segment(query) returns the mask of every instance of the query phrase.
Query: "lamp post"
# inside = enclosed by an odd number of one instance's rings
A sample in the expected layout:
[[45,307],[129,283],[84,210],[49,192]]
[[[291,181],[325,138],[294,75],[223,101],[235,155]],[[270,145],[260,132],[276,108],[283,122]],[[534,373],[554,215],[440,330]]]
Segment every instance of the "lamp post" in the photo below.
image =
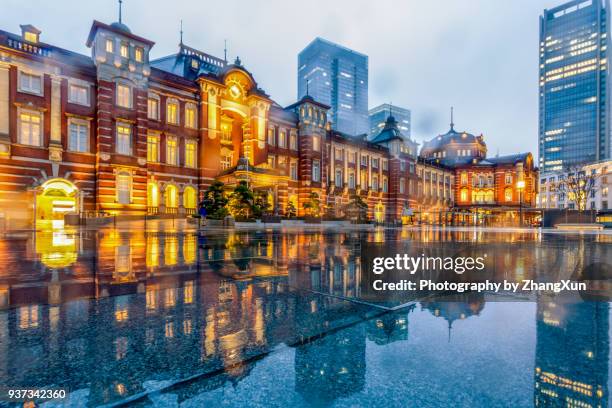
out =
[[523,190],[525,187],[525,181],[520,179],[517,183],[517,188],[519,192],[519,219],[520,225],[522,228],[523,224],[522,203],[522,194]]

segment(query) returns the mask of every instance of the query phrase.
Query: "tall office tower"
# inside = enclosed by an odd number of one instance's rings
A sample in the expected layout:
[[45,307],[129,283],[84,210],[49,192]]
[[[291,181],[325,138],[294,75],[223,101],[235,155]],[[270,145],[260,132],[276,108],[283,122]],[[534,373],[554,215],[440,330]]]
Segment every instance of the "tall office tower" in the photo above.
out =
[[369,134],[368,111],[368,57],[365,55],[317,37],[305,48],[298,54],[298,100],[308,94],[317,101],[330,106],[330,117],[333,129],[351,135]]
[[368,114],[369,116],[369,135],[371,139],[380,133],[384,127],[388,117],[393,116],[396,120],[398,124],[398,127],[403,135],[410,137],[411,135],[411,111],[407,109],[385,103],[369,110]]
[[608,33],[609,21],[609,0],[574,0],[544,12],[540,19],[539,112],[539,165],[542,171],[556,171],[579,164],[602,160],[610,157],[610,127],[609,66],[608,50],[610,41]]

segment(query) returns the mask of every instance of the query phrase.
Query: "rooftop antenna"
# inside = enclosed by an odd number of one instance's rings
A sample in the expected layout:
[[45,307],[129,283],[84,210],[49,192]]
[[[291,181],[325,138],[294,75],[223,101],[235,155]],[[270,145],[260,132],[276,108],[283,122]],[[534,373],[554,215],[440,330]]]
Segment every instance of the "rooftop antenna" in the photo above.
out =
[[122,23],[122,6],[123,0],[118,0],[119,8],[119,23]]
[[454,110],[452,106],[451,107],[451,119],[450,126],[451,130],[454,130],[454,125],[453,114],[454,114],[453,110]]
[[306,85],[306,96],[309,96],[309,86],[310,80],[307,80]]
[[226,64],[227,62],[227,41],[228,40],[224,39],[224,60]]
[[183,45],[183,21],[181,18],[180,23],[180,45]]

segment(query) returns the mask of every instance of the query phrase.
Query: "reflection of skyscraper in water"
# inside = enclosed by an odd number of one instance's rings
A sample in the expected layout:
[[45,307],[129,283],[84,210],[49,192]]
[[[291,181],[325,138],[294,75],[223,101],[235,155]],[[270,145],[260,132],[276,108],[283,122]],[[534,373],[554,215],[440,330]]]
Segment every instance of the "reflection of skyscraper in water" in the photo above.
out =
[[559,297],[541,296],[537,306],[537,340],[535,366],[534,405],[539,406],[596,407],[608,407],[609,398],[608,381],[609,347],[609,303],[603,302],[563,303]]
[[365,383],[366,361],[365,363],[366,341],[365,325],[359,324],[330,334],[305,345],[298,347],[295,352],[295,379],[296,389],[304,398],[315,406],[331,404],[336,398],[345,397],[363,390]]

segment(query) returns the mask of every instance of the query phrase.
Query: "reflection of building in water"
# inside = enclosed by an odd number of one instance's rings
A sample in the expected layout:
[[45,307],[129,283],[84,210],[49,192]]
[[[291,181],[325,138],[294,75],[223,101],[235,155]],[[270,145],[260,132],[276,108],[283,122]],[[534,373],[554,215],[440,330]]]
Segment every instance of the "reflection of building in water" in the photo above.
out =
[[366,344],[366,334],[364,325],[358,325],[324,336],[310,343],[298,347],[295,352],[295,382],[296,390],[302,395],[305,400],[321,404],[328,404],[341,397],[345,397],[364,389],[365,383],[366,364],[365,360]]
[[450,340],[453,321],[462,320],[472,316],[478,316],[485,306],[484,293],[464,293],[445,296],[434,297],[429,300],[420,302],[423,309],[429,310],[434,316],[444,318],[448,323],[448,335]]
[[379,345],[385,345],[397,341],[408,340],[409,330],[408,316],[414,309],[416,305],[412,305],[398,313],[388,313],[368,321],[367,332],[368,339]]
[[609,304],[605,302],[596,302],[564,303],[560,297],[542,295],[538,301],[537,308],[537,343],[536,350],[534,400],[536,406],[593,407],[601,408],[608,407],[609,399],[608,379],[609,373]]

